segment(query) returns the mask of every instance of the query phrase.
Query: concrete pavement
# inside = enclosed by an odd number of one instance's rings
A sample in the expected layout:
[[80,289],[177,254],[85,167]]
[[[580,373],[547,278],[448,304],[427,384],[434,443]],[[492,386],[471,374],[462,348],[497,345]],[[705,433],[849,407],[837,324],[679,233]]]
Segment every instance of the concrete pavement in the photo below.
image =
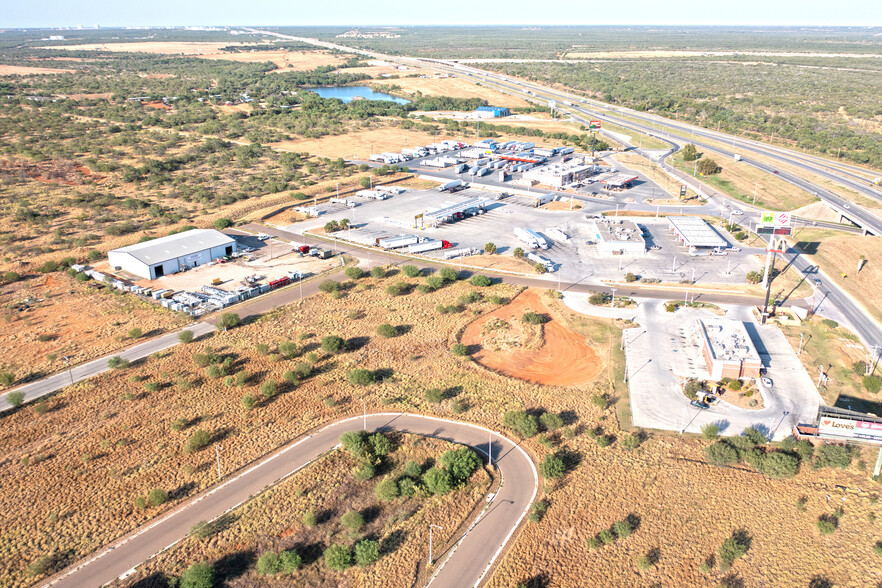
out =
[[[428,584],[439,588],[477,586],[507,545],[534,499],[538,488],[538,474],[532,460],[524,450],[506,437],[476,425],[411,414],[387,413],[353,417],[330,424],[289,444],[169,513],[122,538],[98,552],[71,566],[42,585],[69,588],[102,585],[134,572],[138,565],[186,537],[193,525],[200,521],[211,521],[235,508],[266,488],[286,478],[338,445],[340,435],[346,431],[367,430],[394,430],[434,437],[468,445],[485,455],[492,444],[493,461],[501,473],[502,483],[492,500],[466,534],[460,537],[449,536],[451,529],[436,533],[438,545],[458,544],[439,557],[435,574]],[[424,533],[428,542],[428,527]]]

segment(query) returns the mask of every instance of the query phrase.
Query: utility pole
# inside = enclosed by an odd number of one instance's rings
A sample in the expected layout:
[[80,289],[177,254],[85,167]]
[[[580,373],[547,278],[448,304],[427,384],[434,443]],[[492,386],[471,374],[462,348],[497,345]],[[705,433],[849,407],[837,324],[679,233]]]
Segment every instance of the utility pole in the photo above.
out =
[[492,467],[492,431],[488,431],[488,467]]
[[804,334],[802,333],[800,333],[800,341],[798,350],[797,354],[798,356],[802,354],[801,353],[803,345]]
[[63,360],[64,359],[67,365],[68,370],[70,379],[70,385],[74,385],[74,381],[72,376],[72,372],[70,364],[70,359],[68,356],[64,356]]
[[676,271],[676,257],[674,257],[672,263],[672,272]]
[[220,459],[219,455],[220,447],[216,442],[215,446],[216,454],[217,472],[218,478],[218,482],[220,482],[222,477],[221,474],[221,470]]
[[612,290],[612,294],[610,307],[612,308],[614,305],[614,303],[615,293],[617,289],[614,287],[612,287],[611,290]]
[[753,198],[753,203],[755,206],[756,201],[756,197],[757,193],[758,182],[755,182],[755,188]]
[[434,563],[433,558],[433,528],[437,528],[443,531],[443,527],[435,525],[430,524],[430,532],[429,555],[429,567]]
[[367,432],[366,431],[366,403],[364,399],[360,399],[363,405],[363,431]]

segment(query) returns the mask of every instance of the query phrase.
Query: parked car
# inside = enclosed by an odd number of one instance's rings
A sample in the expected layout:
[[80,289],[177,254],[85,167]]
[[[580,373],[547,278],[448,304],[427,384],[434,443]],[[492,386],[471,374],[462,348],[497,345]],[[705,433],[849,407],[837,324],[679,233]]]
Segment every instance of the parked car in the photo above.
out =
[[773,381],[771,378],[767,377],[762,377],[761,380],[764,386],[768,387],[766,388],[771,388],[773,385]]
[[812,281],[812,283],[816,286],[821,286],[822,284],[821,280],[817,278],[813,278]]
[[258,234],[257,237],[258,240],[263,241],[270,239],[270,235],[261,233],[263,234]]
[[700,409],[704,409],[709,408],[709,405],[704,402],[697,400],[692,400],[690,403],[691,405]]

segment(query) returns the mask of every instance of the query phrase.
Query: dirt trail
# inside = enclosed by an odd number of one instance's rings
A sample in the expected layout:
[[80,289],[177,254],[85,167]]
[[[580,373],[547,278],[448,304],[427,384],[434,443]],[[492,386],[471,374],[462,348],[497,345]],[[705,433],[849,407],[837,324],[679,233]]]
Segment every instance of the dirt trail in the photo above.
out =
[[[555,317],[551,316],[551,320],[544,324],[544,343],[540,349],[509,349],[497,351],[483,348],[472,356],[475,360],[486,367],[501,374],[534,383],[559,386],[578,385],[591,382],[603,367],[603,362],[583,337],[569,330]],[[549,311],[537,291],[527,290],[507,305],[471,323],[463,333],[462,342],[467,345],[481,345],[486,335],[482,335],[482,327],[494,317],[511,323],[519,321],[526,310],[548,315]]]

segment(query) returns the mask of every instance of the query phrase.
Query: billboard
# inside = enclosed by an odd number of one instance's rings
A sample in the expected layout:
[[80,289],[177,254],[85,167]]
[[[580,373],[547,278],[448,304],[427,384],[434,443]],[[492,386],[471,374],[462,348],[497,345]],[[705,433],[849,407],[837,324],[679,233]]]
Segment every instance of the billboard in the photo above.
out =
[[792,235],[792,227],[758,226],[755,232],[759,235],[765,235],[788,236]]
[[870,421],[836,418],[822,417],[819,421],[819,435],[824,436],[850,439],[855,441],[859,441],[882,444],[882,423]]
[[782,212],[765,211],[761,212],[760,225],[770,225],[780,227],[790,226],[791,222],[791,214],[787,212]]
[[593,121],[589,121],[589,130],[597,130],[601,129],[601,121],[597,120],[591,120]]

